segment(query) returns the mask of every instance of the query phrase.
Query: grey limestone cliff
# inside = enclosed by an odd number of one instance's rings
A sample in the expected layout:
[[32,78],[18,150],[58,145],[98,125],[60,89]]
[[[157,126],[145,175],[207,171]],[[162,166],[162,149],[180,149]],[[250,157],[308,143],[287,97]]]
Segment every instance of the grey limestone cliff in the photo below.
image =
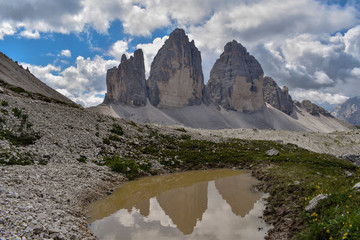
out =
[[207,85],[209,90],[211,99],[214,104],[219,105],[229,110],[234,110],[242,112],[262,110],[260,109],[266,108],[263,93],[263,71],[261,66],[255,58],[247,52],[246,48],[234,40],[234,41],[227,43],[224,48],[224,51],[213,67],[210,73],[210,78]]
[[153,106],[160,108],[172,108],[189,106],[194,105],[200,105],[203,101],[203,95],[206,96],[206,91],[204,88],[204,81],[201,63],[201,56],[200,52],[196,47],[194,41],[190,42],[188,37],[182,29],[175,29],[170,35],[168,39],[156,55],[151,65],[151,69],[149,78],[147,82],[149,100]]
[[139,49],[134,52],[134,55],[127,59],[125,55],[122,56],[121,62],[118,68],[115,67],[107,71],[106,82],[107,88],[107,92],[105,98],[104,103],[108,104],[111,103],[120,103],[128,105],[135,107],[145,106],[147,102],[146,89],[145,69],[143,53],[141,49]]
[[293,112],[293,101],[290,95],[289,94],[288,89],[285,85],[282,90],[271,77],[264,77],[264,96],[265,102],[271,105],[281,111],[289,115]]

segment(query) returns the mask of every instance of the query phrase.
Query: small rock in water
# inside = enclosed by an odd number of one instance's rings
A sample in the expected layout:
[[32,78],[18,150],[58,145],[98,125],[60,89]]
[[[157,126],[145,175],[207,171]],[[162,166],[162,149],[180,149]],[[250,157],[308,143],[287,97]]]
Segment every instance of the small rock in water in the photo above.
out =
[[266,152],[267,155],[270,156],[275,156],[279,155],[279,151],[273,148],[267,151]]
[[305,208],[306,211],[310,211],[314,209],[320,201],[329,197],[329,195],[327,194],[320,194],[316,196],[316,197],[311,200],[310,201],[309,203]]

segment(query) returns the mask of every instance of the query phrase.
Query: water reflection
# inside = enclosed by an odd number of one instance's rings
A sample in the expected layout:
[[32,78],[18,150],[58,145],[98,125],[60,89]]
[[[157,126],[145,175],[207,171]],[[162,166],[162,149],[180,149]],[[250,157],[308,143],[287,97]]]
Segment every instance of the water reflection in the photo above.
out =
[[140,180],[127,183],[105,199],[94,203],[89,207],[90,227],[94,234],[100,239],[201,239],[264,239],[267,227],[259,217],[262,213],[264,206],[261,199],[262,194],[251,191],[251,186],[258,182],[248,174],[240,171],[224,170],[210,170],[184,173],[140,179]]

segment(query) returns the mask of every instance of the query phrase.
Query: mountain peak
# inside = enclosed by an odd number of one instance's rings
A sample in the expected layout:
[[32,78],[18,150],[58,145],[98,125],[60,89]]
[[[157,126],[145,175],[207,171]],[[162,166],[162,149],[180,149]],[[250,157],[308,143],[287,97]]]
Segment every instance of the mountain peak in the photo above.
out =
[[175,29],[158,52],[153,61],[149,78],[147,82],[148,86],[148,96],[151,103],[153,105],[160,108],[166,108],[183,107],[193,105],[198,105],[202,103],[204,87],[204,81],[201,63],[201,57],[200,52],[196,47],[194,41],[189,42],[189,39],[184,30],[180,29]]
[[134,56],[131,56],[128,60],[125,54],[122,55],[121,62],[118,68],[113,68],[108,70],[106,76],[107,94],[106,92],[104,103],[120,103],[136,107],[145,106],[147,101],[146,90],[145,69],[143,53],[141,49],[139,49],[134,52]]
[[241,44],[234,40],[225,45],[224,51],[217,60],[210,73],[210,78],[207,85],[210,92],[211,99],[216,105],[220,105],[226,109],[240,111],[256,111],[265,108],[265,103],[263,95],[263,71],[260,64],[253,56],[249,55],[246,49]]
[[360,95],[356,97],[350,98],[342,104],[340,104],[335,108],[331,114],[337,118],[355,125],[360,126]]

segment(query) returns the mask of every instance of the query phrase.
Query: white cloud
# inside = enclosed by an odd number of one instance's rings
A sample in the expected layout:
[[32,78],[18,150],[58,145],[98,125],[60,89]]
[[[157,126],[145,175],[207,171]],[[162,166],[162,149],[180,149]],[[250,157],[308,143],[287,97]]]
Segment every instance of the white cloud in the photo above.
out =
[[155,56],[159,50],[163,45],[168,38],[168,36],[165,36],[161,38],[155,38],[152,43],[139,44],[137,45],[137,49],[142,49],[144,54],[144,58],[146,74],[149,75],[150,71],[150,67],[153,60]]
[[40,33],[37,31],[32,31],[26,30],[24,31],[23,31],[19,34],[22,36],[26,38],[32,39],[36,39],[40,38]]
[[109,51],[108,54],[113,57],[119,60],[120,60],[123,54],[125,54],[128,58],[129,54],[127,51],[128,49],[128,42],[121,40],[120,40],[116,42],[111,46]]
[[360,66],[351,70],[351,74],[355,77],[359,78],[360,80]]
[[128,12],[121,17],[121,18],[125,32],[133,35],[137,35],[150,36],[152,31],[157,28],[164,27],[170,25],[170,20],[164,11],[166,10],[159,5],[153,8],[148,9],[139,7],[135,5],[130,8]]
[[[354,95],[358,89],[354,80],[354,69],[360,66],[360,61],[351,54],[346,52],[346,48],[348,45],[345,40],[347,33],[343,35],[339,33],[333,36],[329,34],[303,34],[275,41],[270,41],[254,49],[255,55],[260,62],[266,74],[273,77],[281,85],[287,85],[290,89],[299,88],[310,90],[311,89],[321,90],[325,92],[347,94]],[[351,28],[348,32],[352,32]]]
[[314,74],[314,78],[315,82],[319,83],[320,84],[330,84],[334,83],[334,81],[328,77],[328,75],[322,71],[316,71]]
[[4,38],[4,36],[9,35],[14,35],[16,33],[16,29],[11,22],[3,21],[0,24],[0,40],[3,40]]
[[93,106],[99,104],[103,101],[103,96],[106,91],[106,73],[108,69],[118,64],[118,62],[114,60],[106,60],[99,56],[96,56],[92,59],[79,56],[76,60],[76,66],[71,66],[63,70],[59,67],[53,65],[41,66],[32,65],[24,63],[20,63],[26,68],[27,66],[33,74],[53,88],[60,92],[74,101],[86,107]]
[[357,26],[349,30],[344,36],[344,41],[346,46],[345,51],[346,53],[351,54],[351,55],[359,60],[360,60],[360,25]]
[[337,31],[345,28],[352,27],[354,23],[359,22],[356,11],[351,7],[344,8],[325,6],[317,1],[309,0],[295,0],[291,1],[273,0],[261,0],[257,1],[241,1],[228,8],[215,12],[205,24],[198,26],[190,26],[190,33],[207,48],[214,50],[221,48],[228,41],[234,39],[239,40],[247,46],[251,46],[271,40],[279,39],[283,39],[290,35],[306,33],[317,34]]
[[87,93],[82,93],[74,95],[71,93],[66,89],[55,89],[59,92],[73,101],[77,103],[83,105],[81,106],[88,107],[95,106],[103,102],[105,93],[107,91],[98,92],[94,91]]
[[290,92],[294,100],[295,99],[301,101],[306,99],[320,104],[328,103],[329,104],[340,104],[346,101],[349,97],[348,97],[338,94],[325,93],[320,91],[310,90],[296,89]]
[[71,51],[67,49],[61,51],[61,56],[67,57],[71,57]]

